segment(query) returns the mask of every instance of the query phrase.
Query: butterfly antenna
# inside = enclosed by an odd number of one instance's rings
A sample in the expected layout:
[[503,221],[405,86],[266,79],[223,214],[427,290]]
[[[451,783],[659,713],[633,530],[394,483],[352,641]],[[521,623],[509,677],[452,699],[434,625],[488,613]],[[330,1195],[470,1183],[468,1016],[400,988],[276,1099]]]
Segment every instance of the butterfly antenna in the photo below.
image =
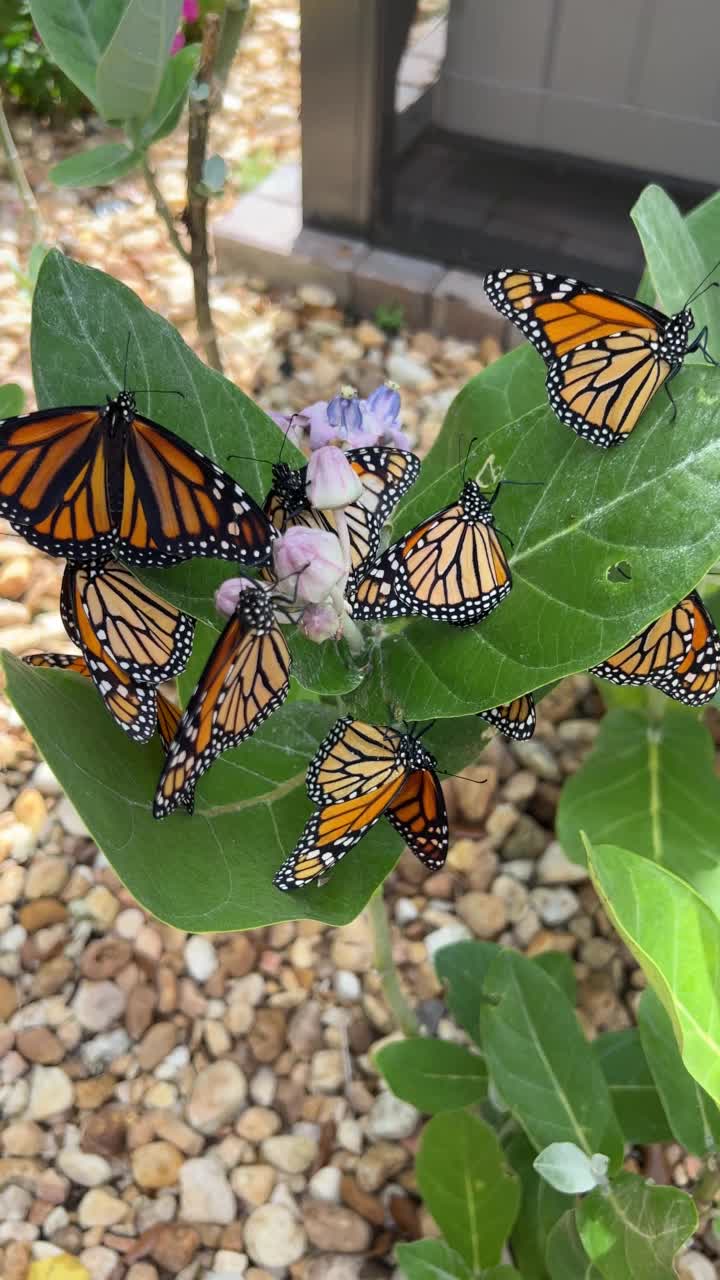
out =
[[454,778],[474,783],[478,785],[484,785],[489,779],[477,779],[471,778],[466,775],[458,775],[439,768],[438,767],[437,772],[442,774],[448,778]]
[[286,427],[283,432],[283,438],[278,457],[278,464],[282,459],[282,454],[290,432],[293,426],[295,419],[301,415],[293,412]]
[[[687,299],[683,309],[687,308],[690,304],[700,296],[700,292],[703,291],[703,287],[720,265],[720,260],[718,260],[702,279],[696,288]],[[713,282],[716,284],[719,282]]]
[[436,722],[435,718],[427,723],[423,729],[418,732],[417,729],[418,721],[414,722],[411,732],[413,737],[418,740],[433,728],[433,727]]
[[258,457],[253,457],[249,455],[241,455],[232,453],[234,454],[226,455],[226,460],[241,460],[255,462],[260,462],[270,466],[274,465],[270,460]]
[[123,386],[123,391],[127,391],[127,379],[129,355],[129,348],[132,334],[132,330],[129,328],[126,343],[126,347],[124,361]]
[[462,470],[462,483],[464,486],[467,468],[472,450],[478,439],[476,435],[475,437],[471,438],[465,457]]
[[174,394],[179,396],[184,399],[185,397],[184,393],[177,389],[144,388],[136,394]]

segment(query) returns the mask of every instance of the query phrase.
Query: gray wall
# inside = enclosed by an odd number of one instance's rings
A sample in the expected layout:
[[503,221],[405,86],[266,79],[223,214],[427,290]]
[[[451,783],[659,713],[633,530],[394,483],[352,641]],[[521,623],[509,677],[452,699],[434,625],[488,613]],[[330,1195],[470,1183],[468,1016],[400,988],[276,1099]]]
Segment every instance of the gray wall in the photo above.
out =
[[550,149],[720,185],[720,0],[451,0],[446,59],[434,93],[433,120],[443,128],[496,141]]

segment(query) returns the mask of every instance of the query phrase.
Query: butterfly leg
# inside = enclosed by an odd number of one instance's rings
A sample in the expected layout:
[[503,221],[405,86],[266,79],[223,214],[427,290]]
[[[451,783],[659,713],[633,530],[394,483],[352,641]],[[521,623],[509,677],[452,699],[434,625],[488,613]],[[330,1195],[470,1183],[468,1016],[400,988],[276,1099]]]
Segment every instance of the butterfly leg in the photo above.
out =
[[674,424],[677,414],[677,409],[675,401],[670,390],[669,383],[678,370],[674,370],[665,381],[664,385],[664,389],[672,405],[672,411],[671,424]]
[[706,362],[716,367],[720,365],[720,362],[713,358],[707,349],[708,333],[708,329],[705,325],[693,341],[687,348],[686,355],[691,353],[697,350],[701,351]]

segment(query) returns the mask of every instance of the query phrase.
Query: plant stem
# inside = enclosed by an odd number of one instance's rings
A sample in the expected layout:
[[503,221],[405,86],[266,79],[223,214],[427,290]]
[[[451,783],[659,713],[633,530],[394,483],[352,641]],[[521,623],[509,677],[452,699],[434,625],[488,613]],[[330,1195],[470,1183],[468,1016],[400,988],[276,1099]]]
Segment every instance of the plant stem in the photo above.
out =
[[417,1036],[420,1031],[420,1025],[414,1011],[402,992],[397,969],[393,958],[391,937],[382,884],[371,897],[367,910],[374,936],[374,962],[380,976],[383,993],[399,1029],[407,1036]]
[[200,62],[197,75],[197,85],[207,84],[208,93],[204,100],[190,94],[189,105],[187,166],[187,206],[185,215],[191,243],[189,258],[193,273],[195,308],[199,335],[208,363],[222,373],[222,363],[209,298],[209,254],[207,220],[208,197],[202,186],[211,114],[221,105],[223,91],[242,31],[250,0],[229,0],[222,23],[218,14],[208,13],[205,18]]
[[190,254],[181,241],[173,215],[158,185],[156,176],[148,158],[147,153],[143,153],[142,166],[146,183],[154,201],[156,212],[165,225],[171,242],[176,251],[185,262],[190,263],[191,259]]
[[44,230],[41,215],[34,194],[25,174],[3,106],[0,99],[0,141],[7,160],[12,177],[32,226],[32,238],[34,244],[42,243],[44,236]]
[[215,66],[215,81],[221,93],[224,91],[232,64],[250,7],[250,0],[227,0],[221,28],[218,51]]
[[219,98],[214,85],[214,67],[218,49],[220,22],[218,14],[208,13],[205,19],[202,47],[197,82],[208,86],[208,95],[200,100],[190,94],[189,107],[187,167],[187,198],[186,219],[191,242],[190,259],[193,275],[195,306],[199,337],[210,367],[222,372],[222,364],[209,299],[209,257],[207,223],[207,210],[208,200],[201,185],[206,156],[210,117]]
[[695,1203],[702,1221],[713,1207],[715,1198],[720,1192],[720,1167],[717,1156],[710,1155],[707,1160],[692,1193],[692,1197]]

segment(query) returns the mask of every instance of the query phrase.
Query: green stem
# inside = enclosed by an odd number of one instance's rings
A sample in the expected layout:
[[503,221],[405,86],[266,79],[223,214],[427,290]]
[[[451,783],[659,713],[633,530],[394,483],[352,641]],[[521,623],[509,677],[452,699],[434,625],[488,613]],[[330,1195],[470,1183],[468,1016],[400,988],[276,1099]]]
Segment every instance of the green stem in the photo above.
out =
[[142,168],[146,183],[154,201],[156,212],[166,226],[171,243],[181,258],[189,264],[191,260],[190,255],[180,239],[172,213],[158,185],[156,176],[148,158],[147,153],[143,153],[142,162]]
[[230,71],[246,20],[250,5],[250,0],[228,0],[222,22],[219,41],[218,51],[215,63],[215,82],[221,93],[224,91]]
[[709,1155],[692,1193],[692,1197],[695,1202],[701,1220],[706,1217],[714,1206],[715,1198],[720,1192],[720,1166],[717,1155]]
[[667,696],[659,690],[649,685],[646,690],[647,705],[647,714],[650,724],[658,727],[662,724],[667,708],[668,703]]
[[12,177],[32,226],[32,236],[34,244],[42,243],[44,236],[44,229],[39,209],[34,194],[25,174],[1,100],[0,102],[0,141],[7,160]]
[[374,937],[374,962],[380,977],[383,993],[397,1025],[405,1036],[417,1036],[420,1032],[420,1025],[414,1011],[402,992],[397,969],[393,957],[391,936],[382,884],[373,894],[368,905],[368,913]]

